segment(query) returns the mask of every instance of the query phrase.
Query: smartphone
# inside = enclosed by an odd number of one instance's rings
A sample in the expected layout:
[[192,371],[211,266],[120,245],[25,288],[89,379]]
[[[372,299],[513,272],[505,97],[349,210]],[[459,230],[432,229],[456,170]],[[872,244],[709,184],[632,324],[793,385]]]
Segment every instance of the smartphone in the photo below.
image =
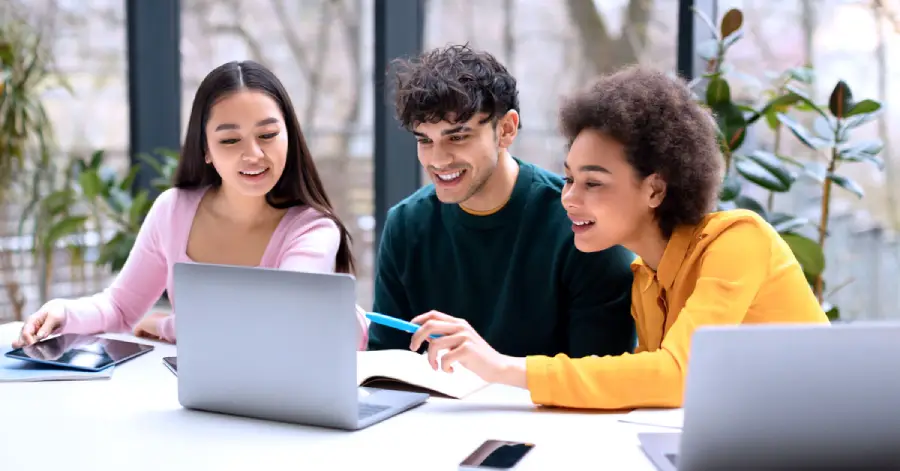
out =
[[534,444],[522,442],[494,440],[488,440],[483,443],[463,461],[461,462],[459,467],[460,471],[493,470],[511,470],[534,448]]
[[164,357],[163,360],[164,365],[174,374],[177,376],[177,358],[175,357]]

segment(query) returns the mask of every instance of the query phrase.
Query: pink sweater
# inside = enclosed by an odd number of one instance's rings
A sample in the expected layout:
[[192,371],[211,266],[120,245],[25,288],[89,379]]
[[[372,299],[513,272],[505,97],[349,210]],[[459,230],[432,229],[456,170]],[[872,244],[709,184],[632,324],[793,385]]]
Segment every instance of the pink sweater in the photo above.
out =
[[[201,199],[206,190],[189,190],[169,189],[161,194],[153,204],[140,230],[133,248],[124,266],[109,288],[93,296],[60,302],[66,317],[60,332],[90,334],[104,332],[130,332],[167,289],[174,309],[177,304],[173,297],[173,265],[178,262],[193,262],[186,254],[189,233]],[[285,215],[274,232],[261,260],[260,267],[309,272],[333,273],[341,234],[333,221],[315,210],[307,207],[292,207]],[[162,318],[158,329],[163,339],[172,342],[176,340],[175,324],[173,315]],[[356,313],[360,323],[361,335],[359,349],[364,350],[367,344],[367,330],[365,318]]]

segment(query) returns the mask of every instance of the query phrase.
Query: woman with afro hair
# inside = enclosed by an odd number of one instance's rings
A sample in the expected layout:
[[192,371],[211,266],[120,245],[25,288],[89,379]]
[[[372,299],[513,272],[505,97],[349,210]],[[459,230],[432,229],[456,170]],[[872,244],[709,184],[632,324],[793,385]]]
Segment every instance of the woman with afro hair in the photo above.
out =
[[[772,226],[754,212],[742,209],[715,212],[724,161],[717,144],[715,124],[708,111],[695,102],[684,82],[636,65],[600,78],[595,84],[569,98],[560,109],[560,126],[570,145],[566,161],[562,203],[572,221],[575,245],[582,252],[596,252],[619,244],[636,254],[631,299],[639,344],[632,354],[570,358],[565,355],[506,358],[488,347],[473,345],[469,355],[458,355],[459,363],[490,381],[526,388],[536,404],[576,408],[609,409],[681,406],[692,333],[701,326],[773,323],[829,323],[791,250]],[[414,337],[414,344],[426,339],[431,331],[421,329]]]

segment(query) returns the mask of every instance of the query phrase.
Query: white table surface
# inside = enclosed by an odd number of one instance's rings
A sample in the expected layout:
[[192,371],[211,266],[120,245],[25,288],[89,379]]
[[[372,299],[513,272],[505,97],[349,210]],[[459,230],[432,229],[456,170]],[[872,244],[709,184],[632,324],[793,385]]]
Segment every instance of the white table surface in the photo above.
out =
[[[665,431],[665,429],[618,422],[620,414],[540,410],[531,404],[526,391],[494,385],[463,400],[432,398],[422,406],[357,432],[349,432],[186,410],[177,401],[177,378],[162,365],[162,356],[175,356],[175,346],[154,342],[156,350],[117,367],[110,380],[0,384],[0,470],[166,470],[312,470],[362,468],[374,470],[457,470],[459,462],[486,439],[517,440],[536,444],[515,470],[654,470],[638,446],[637,431]],[[20,323],[0,324],[0,345],[10,344],[20,328]]]

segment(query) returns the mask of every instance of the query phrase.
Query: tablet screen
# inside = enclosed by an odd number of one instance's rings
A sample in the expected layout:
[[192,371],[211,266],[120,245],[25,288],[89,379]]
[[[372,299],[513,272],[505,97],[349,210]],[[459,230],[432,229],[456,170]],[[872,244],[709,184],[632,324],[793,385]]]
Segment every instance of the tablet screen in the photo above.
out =
[[102,369],[129,359],[152,350],[154,346],[130,342],[103,338],[91,335],[71,334],[64,334],[31,345],[10,351],[7,356],[19,359],[51,364],[79,369],[94,370]]

